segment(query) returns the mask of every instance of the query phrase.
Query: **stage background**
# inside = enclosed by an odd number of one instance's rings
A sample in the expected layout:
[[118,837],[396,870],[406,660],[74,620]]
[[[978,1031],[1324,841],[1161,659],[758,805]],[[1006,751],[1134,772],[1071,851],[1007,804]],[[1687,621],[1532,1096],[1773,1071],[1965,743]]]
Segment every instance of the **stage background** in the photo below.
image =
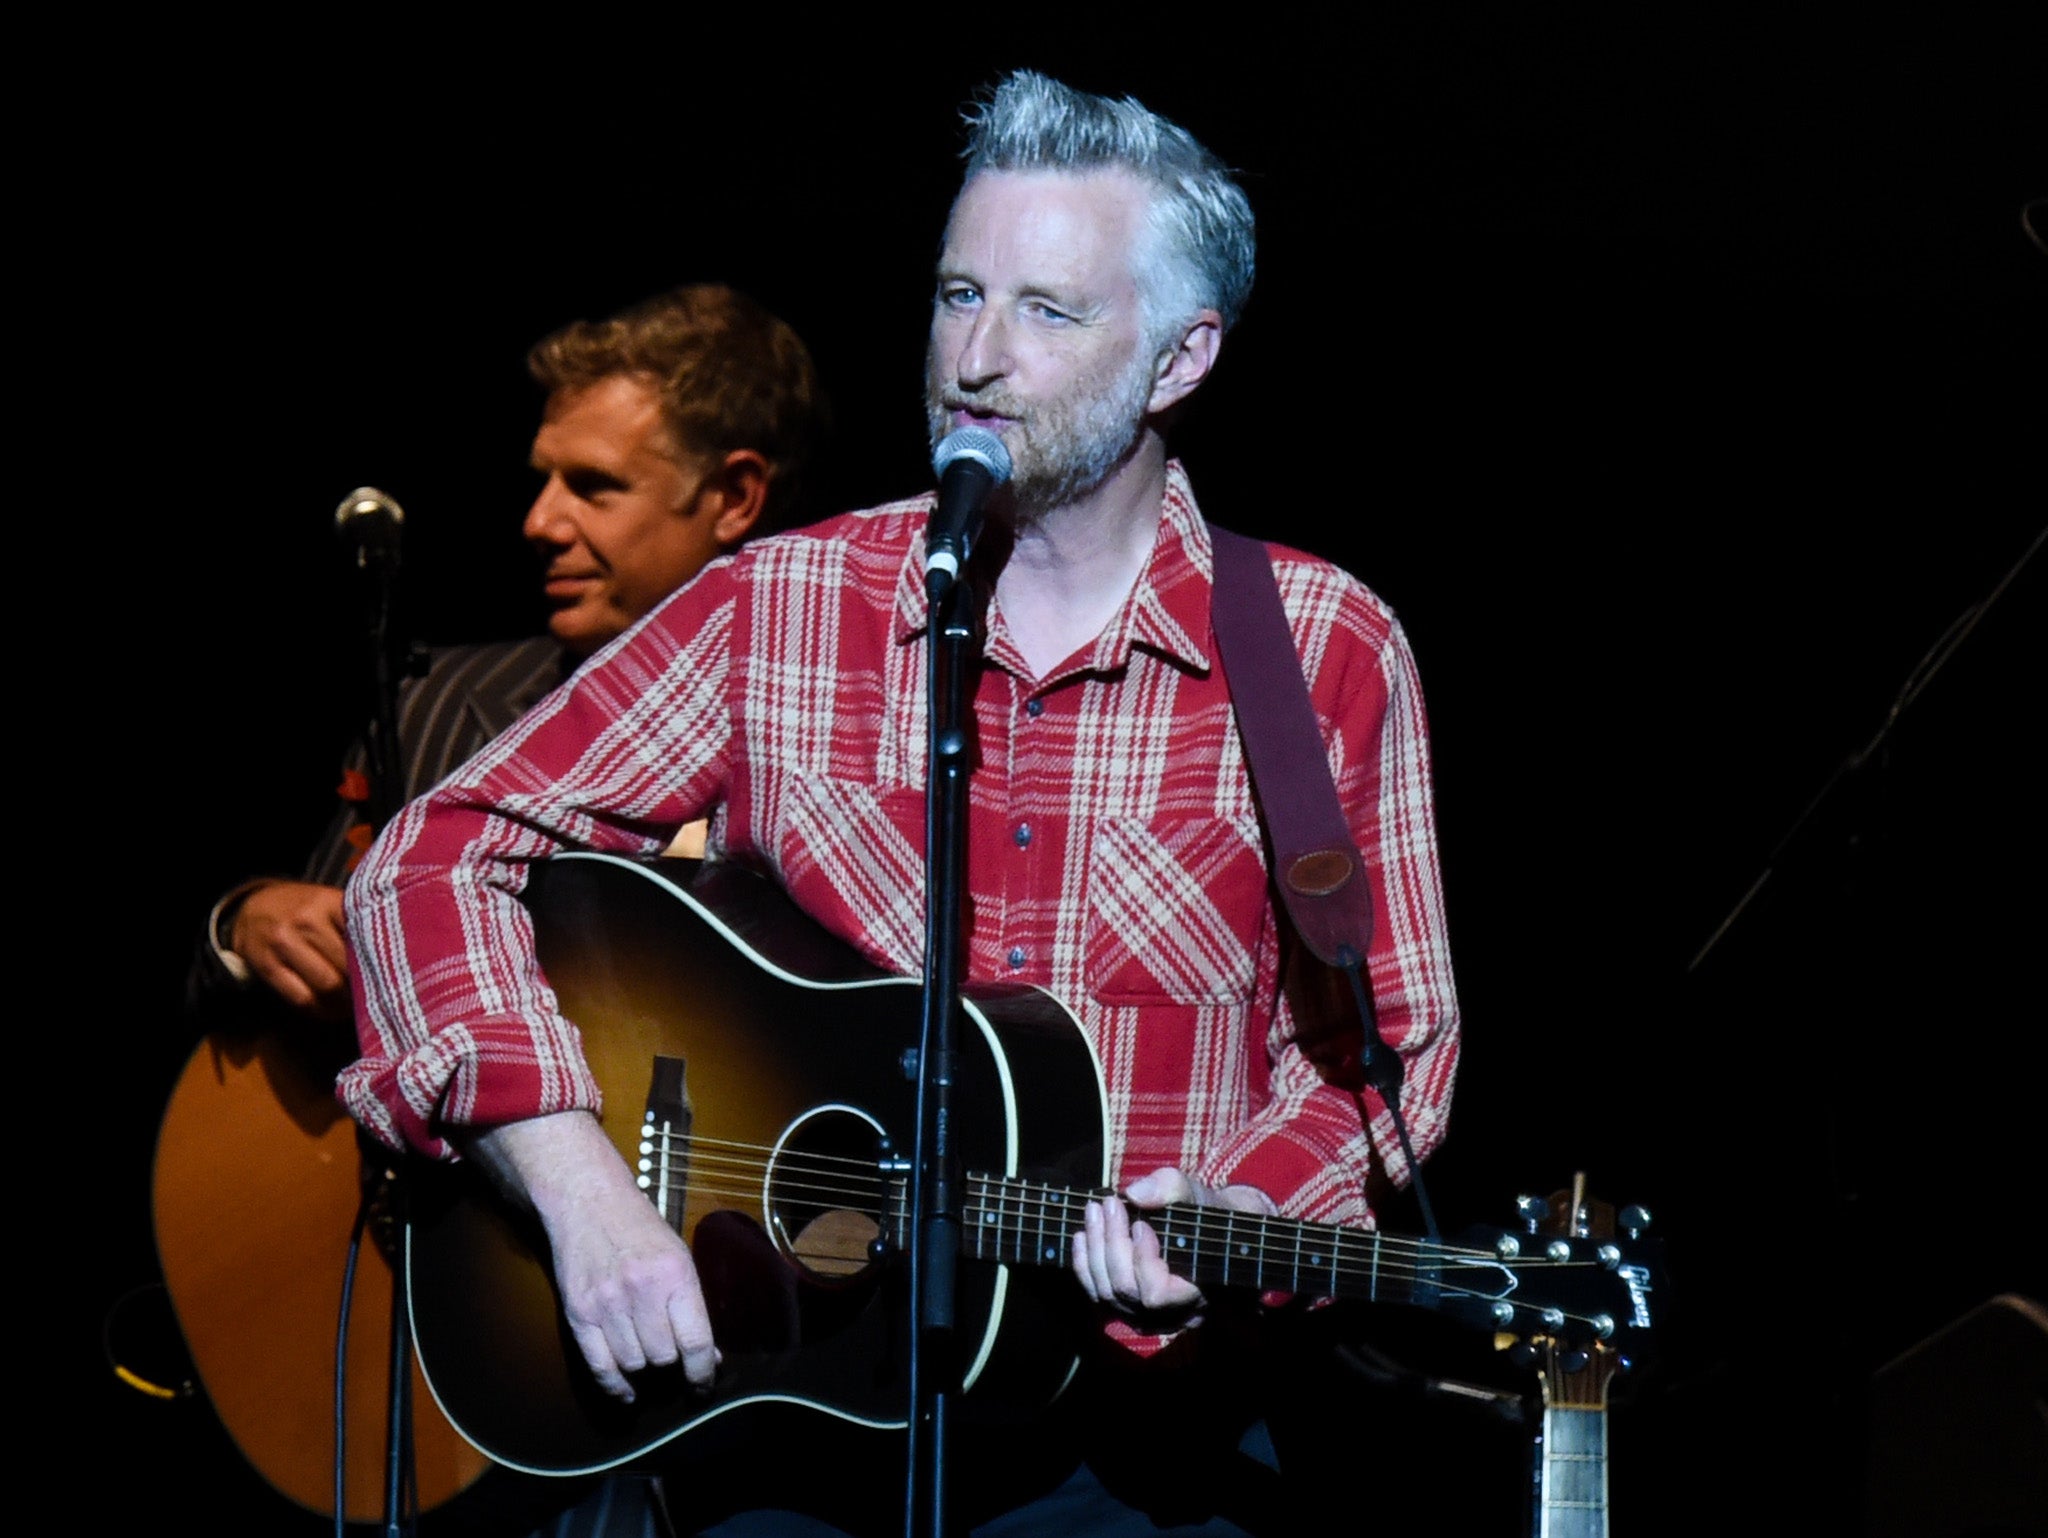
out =
[[[1781,1513],[1826,1527],[1854,1516],[1870,1374],[1997,1292],[2044,1290],[2024,1229],[2040,1047],[2042,583],[2039,567],[2048,257],[2022,228],[2022,206],[2048,194],[2048,132],[2017,31],[1940,23],[1599,26],[1523,11],[1513,19],[1307,26],[1270,44],[1121,31],[1062,47],[926,27],[791,42],[782,25],[519,40],[350,31],[315,49],[184,31],[138,42],[119,68],[76,78],[71,120],[43,124],[34,327],[59,362],[41,454],[57,645],[48,755],[22,751],[51,945],[85,1008],[46,1032],[77,1089],[111,1090],[87,1171],[105,1205],[57,1225],[62,1270],[83,1268],[60,1373],[122,1465],[107,1531],[173,1511],[220,1515],[226,1531],[290,1531],[193,1406],[157,1407],[113,1383],[97,1334],[111,1303],[152,1278],[147,1164],[165,1093],[193,1038],[177,1007],[188,949],[211,897],[247,872],[293,867],[321,825],[351,717],[357,603],[331,517],[352,486],[381,486],[406,508],[405,598],[422,642],[520,635],[538,620],[519,528],[537,400],[521,359],[546,330],[686,279],[730,280],[782,312],[811,342],[838,412],[816,508],[868,505],[929,483],[918,402],[931,261],[956,175],[957,104],[1010,64],[1142,97],[1241,167],[1261,225],[1260,283],[1180,441],[1209,517],[1329,555],[1386,596],[1411,632],[1432,711],[1448,904],[1468,1037],[1453,1131],[1429,1178],[1445,1221],[1507,1221],[1512,1197],[1589,1176],[1596,1195],[1650,1205],[1669,1250],[1672,1308],[1659,1359],[1614,1415],[1620,1531],[1722,1531],[1782,1479]],[[1500,1439],[1435,1410],[1442,1461],[1383,1471],[1413,1501],[1500,1477]]]

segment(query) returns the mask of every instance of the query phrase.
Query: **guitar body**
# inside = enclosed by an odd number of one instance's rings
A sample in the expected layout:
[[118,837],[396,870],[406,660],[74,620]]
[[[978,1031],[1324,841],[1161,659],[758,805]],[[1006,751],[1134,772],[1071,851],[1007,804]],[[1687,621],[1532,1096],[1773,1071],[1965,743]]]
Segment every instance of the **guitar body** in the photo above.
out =
[[[514,1216],[463,1166],[420,1169],[412,1176],[405,1270],[420,1365],[447,1417],[496,1462],[551,1475],[672,1465],[687,1431],[692,1455],[715,1451],[724,1435],[757,1437],[796,1408],[871,1429],[904,1427],[909,1386],[904,1230],[915,1127],[915,1084],[905,1057],[917,1045],[922,986],[871,968],[818,928],[765,879],[731,866],[571,854],[538,866],[527,895],[542,964],[604,1093],[604,1129],[694,1252],[725,1363],[709,1395],[658,1369],[636,1375],[636,1402],[622,1406],[597,1389],[566,1329],[538,1226]],[[1037,989],[973,990],[961,1034],[953,1105],[956,1148],[964,1167],[1093,1189],[1106,1180],[1106,1122],[1099,1070],[1081,1030],[1061,1006]],[[1072,1372],[1079,1289],[1060,1270],[964,1262],[958,1268],[955,1349],[969,1404],[1037,1408],[1057,1393]]]
[[[347,1248],[362,1192],[364,1167],[354,1125],[333,1098],[332,1080],[339,1065],[282,1033],[211,1037],[195,1049],[172,1092],[159,1132],[152,1175],[154,1235],[167,1288],[198,1377],[231,1439],[263,1478],[291,1501],[326,1516],[334,1510],[334,1353]],[[393,1269],[372,1237],[365,1236],[354,1285],[346,1373],[346,1517],[373,1522],[383,1515]],[[414,1436],[420,1510],[432,1510],[475,1482],[489,1464],[439,1413],[415,1371]]]

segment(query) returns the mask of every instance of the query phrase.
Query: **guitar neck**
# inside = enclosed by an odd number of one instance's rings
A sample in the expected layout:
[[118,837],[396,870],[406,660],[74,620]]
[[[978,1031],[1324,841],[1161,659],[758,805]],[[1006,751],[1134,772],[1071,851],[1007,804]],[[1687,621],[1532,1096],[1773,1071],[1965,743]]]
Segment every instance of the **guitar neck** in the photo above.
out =
[[[1544,1408],[1535,1469],[1533,1533],[1539,1538],[1608,1538],[1607,1425],[1606,1407],[1611,1386],[1627,1360],[1611,1341],[1574,1344],[1547,1332],[1522,1344],[1538,1354]],[[1552,1193],[1548,1203],[1547,1233],[1583,1239],[1613,1233],[1616,1215],[1610,1205],[1588,1198],[1583,1172],[1569,1189]],[[1647,1220],[1647,1214],[1636,1208],[1632,1224],[1639,1229]],[[1647,1297],[1647,1276],[1639,1272],[1634,1280]]]
[[[1462,1299],[1505,1291],[1513,1280],[1492,1255],[1363,1229],[1191,1204],[1147,1210],[1143,1219],[1156,1230],[1169,1269],[1201,1286],[1436,1307],[1447,1294]],[[963,1205],[963,1250],[975,1259],[1020,1265],[1064,1266],[1071,1236],[1081,1226],[1084,1207],[1105,1193],[1065,1189],[1027,1181],[970,1175]]]
[[1607,1422],[1604,1408],[1564,1407],[1549,1407],[1544,1411],[1537,1497],[1537,1538],[1607,1538]]

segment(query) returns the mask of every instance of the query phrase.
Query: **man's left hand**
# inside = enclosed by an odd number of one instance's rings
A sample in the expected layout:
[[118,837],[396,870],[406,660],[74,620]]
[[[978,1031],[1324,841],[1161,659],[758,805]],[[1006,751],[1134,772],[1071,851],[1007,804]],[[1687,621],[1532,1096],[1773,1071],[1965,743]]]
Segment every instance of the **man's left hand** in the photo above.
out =
[[1129,1210],[1181,1204],[1224,1207],[1271,1216],[1278,1210],[1266,1194],[1250,1186],[1207,1187],[1177,1169],[1165,1168],[1137,1180],[1125,1189],[1124,1200],[1100,1200],[1089,1203],[1083,1228],[1074,1235],[1071,1248],[1071,1267],[1090,1298],[1129,1314],[1156,1315],[1171,1327],[1188,1327],[1199,1323],[1205,1298],[1194,1282],[1174,1274],[1165,1261],[1155,1227]]

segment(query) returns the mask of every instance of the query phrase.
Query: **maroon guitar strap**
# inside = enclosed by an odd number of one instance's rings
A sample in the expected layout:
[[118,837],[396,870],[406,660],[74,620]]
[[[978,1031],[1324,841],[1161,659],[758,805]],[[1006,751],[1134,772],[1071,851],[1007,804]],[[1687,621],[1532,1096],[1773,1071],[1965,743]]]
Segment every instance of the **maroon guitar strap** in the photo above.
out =
[[1276,883],[1300,936],[1317,958],[1335,967],[1363,966],[1371,937],[1372,907],[1363,862],[1342,812],[1305,679],[1264,543],[1209,524],[1215,569],[1211,617],[1247,757],[1253,789],[1272,845]]

